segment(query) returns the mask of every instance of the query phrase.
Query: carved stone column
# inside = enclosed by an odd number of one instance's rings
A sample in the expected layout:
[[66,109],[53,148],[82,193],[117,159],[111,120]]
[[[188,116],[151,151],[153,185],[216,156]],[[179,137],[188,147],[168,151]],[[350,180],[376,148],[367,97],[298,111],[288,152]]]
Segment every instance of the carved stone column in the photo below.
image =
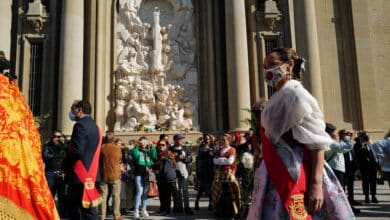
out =
[[242,110],[245,108],[250,108],[250,90],[248,54],[246,20],[245,9],[245,1],[238,1],[226,0],[225,3],[226,39],[227,63],[228,98],[229,124],[229,129],[246,129],[247,126],[240,121],[251,116],[245,111]]
[[0,25],[1,29],[0,36],[0,50],[3,50],[7,59],[10,59],[11,38],[11,31],[12,11],[12,0],[1,0],[0,3]]
[[71,1],[67,0],[63,2],[61,40],[60,57],[59,88],[59,100],[58,123],[64,134],[71,134],[73,123],[68,119],[68,115],[72,102],[76,99],[82,99],[83,95],[82,93],[83,89],[83,63],[84,33],[84,1]]
[[300,54],[308,60],[308,64],[306,66],[306,72],[304,78],[305,84],[308,89],[317,100],[322,110],[323,108],[322,81],[321,76],[320,60],[318,40],[317,31],[317,27],[315,11],[315,1],[307,0],[300,0],[294,2],[294,9],[296,29],[296,45],[298,54]]

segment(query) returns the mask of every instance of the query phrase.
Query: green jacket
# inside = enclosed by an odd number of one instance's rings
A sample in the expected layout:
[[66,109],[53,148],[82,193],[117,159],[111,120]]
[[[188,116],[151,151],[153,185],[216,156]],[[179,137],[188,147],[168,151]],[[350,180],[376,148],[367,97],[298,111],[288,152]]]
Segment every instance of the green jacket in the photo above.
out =
[[157,152],[155,147],[153,146],[151,146],[149,150],[140,150],[138,146],[137,146],[132,149],[133,158],[134,160],[136,165],[146,166],[149,167],[153,165],[153,161],[157,158]]

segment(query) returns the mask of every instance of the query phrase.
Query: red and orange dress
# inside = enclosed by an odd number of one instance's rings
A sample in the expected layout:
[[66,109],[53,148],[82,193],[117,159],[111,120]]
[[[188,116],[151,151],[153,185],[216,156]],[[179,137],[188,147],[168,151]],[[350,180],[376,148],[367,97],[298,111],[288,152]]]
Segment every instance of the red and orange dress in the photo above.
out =
[[46,180],[41,153],[41,142],[36,123],[30,110],[22,94],[19,90],[15,82],[10,82],[9,78],[0,73],[0,219],[31,219],[48,220],[59,219],[55,204]]
[[[235,162],[236,152],[235,148],[229,146],[225,148],[221,148],[217,153],[214,159],[215,168],[215,174],[212,186],[212,201],[211,206],[215,208],[217,213],[222,212],[223,214],[223,210],[219,210],[218,211],[219,207],[226,209],[228,205],[232,207],[232,210],[228,210],[232,212],[232,216],[233,215],[239,214],[241,197],[240,192],[240,188],[237,180],[235,176],[236,166]],[[228,200],[232,204],[218,205],[222,200]],[[223,198],[224,190],[228,190],[227,194],[230,196],[230,199]]]

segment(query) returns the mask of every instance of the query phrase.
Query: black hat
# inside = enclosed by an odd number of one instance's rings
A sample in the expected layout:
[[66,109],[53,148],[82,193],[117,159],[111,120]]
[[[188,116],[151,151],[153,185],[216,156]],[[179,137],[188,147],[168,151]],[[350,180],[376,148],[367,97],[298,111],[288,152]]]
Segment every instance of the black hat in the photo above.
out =
[[182,134],[176,134],[173,136],[173,140],[175,141],[180,139],[184,139],[186,137]]

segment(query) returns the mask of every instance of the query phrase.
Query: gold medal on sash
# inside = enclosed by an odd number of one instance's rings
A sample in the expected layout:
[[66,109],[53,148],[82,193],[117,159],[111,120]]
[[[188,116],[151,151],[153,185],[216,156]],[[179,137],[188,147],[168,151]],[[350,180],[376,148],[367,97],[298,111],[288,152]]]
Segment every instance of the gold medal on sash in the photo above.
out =
[[289,207],[290,209],[290,214],[293,220],[302,220],[306,219],[308,215],[304,205],[304,195],[302,194],[296,194],[291,196],[291,203]]
[[93,178],[86,178],[85,181],[84,186],[86,190],[89,190],[94,189],[95,184],[94,183],[92,179]]

